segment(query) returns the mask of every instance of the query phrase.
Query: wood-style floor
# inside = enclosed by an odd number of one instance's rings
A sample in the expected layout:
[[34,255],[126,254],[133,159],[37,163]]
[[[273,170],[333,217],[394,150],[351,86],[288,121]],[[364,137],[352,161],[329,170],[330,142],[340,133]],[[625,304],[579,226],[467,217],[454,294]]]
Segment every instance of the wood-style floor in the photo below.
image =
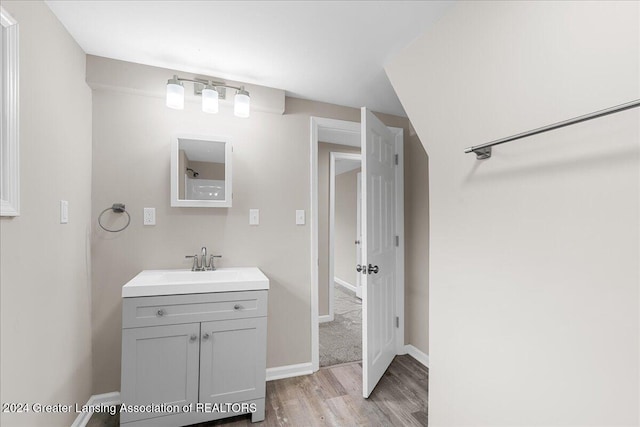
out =
[[323,368],[312,375],[291,378],[267,382],[266,414],[264,422],[252,424],[249,416],[241,416],[198,425],[198,427],[225,426],[293,426],[297,427],[316,426],[427,426],[428,369],[410,356],[404,355],[396,357],[370,397],[366,400],[362,396],[362,372],[361,363],[357,362]]
[[[366,400],[362,396],[362,370],[360,362],[355,362],[323,368],[311,375],[272,381],[266,383],[266,409],[265,419],[262,423],[251,424],[250,415],[236,417],[197,425],[197,427],[228,426],[279,426],[303,427],[322,426],[350,427],[355,426],[427,426],[428,369],[410,356],[405,355],[396,357],[370,397]],[[117,427],[119,423],[119,413],[112,417],[107,413],[94,413],[87,427]]]

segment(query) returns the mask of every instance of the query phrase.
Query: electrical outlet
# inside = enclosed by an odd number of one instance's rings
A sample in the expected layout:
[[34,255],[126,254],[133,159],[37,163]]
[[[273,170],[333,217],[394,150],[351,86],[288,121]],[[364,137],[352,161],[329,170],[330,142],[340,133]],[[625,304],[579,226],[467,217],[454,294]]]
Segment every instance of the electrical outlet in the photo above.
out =
[[144,208],[143,224],[146,225],[156,225],[156,221],[155,208]]

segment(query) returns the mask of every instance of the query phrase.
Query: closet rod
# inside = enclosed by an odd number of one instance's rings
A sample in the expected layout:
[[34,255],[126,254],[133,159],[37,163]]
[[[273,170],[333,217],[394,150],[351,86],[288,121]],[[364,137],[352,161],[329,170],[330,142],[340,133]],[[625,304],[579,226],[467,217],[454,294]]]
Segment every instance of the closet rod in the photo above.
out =
[[466,148],[464,153],[475,153],[478,159],[487,159],[491,157],[491,147],[516,140],[538,134],[575,124],[633,108],[640,107],[640,98],[633,101],[584,115],[521,133],[479,145]]

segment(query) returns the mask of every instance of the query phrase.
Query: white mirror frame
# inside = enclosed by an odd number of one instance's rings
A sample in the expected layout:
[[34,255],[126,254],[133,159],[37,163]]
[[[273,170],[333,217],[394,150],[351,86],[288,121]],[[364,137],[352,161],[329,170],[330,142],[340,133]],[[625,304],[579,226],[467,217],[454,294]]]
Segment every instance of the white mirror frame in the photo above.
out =
[[18,216],[20,212],[19,173],[19,151],[18,118],[19,114],[18,91],[18,66],[19,62],[18,51],[18,22],[0,5],[0,24],[5,34],[2,52],[3,56],[2,91],[4,95],[2,99],[2,118],[0,142],[0,166],[1,170],[0,179],[0,216]]
[[[171,166],[170,170],[171,178],[171,207],[231,207],[233,195],[232,190],[232,144],[230,138],[226,137],[208,135],[178,134],[172,137],[171,150]],[[193,200],[179,199],[179,191],[178,187],[179,183],[179,169],[178,165],[179,161],[179,139],[199,140],[206,142],[225,142],[225,200]]]

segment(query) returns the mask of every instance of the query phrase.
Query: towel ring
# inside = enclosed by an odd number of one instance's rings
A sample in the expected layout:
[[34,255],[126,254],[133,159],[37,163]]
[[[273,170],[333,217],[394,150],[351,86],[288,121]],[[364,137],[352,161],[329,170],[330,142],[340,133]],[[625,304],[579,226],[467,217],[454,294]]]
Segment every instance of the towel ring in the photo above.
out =
[[[115,203],[110,207],[103,210],[100,214],[98,218],[98,223],[100,227],[104,230],[108,232],[114,233],[122,231],[128,227],[130,223],[131,219],[130,214],[126,210],[124,204],[119,203]],[[102,215],[110,210],[116,213],[125,213],[127,216],[127,223],[122,227],[118,229],[114,230],[106,228],[101,222]]]

